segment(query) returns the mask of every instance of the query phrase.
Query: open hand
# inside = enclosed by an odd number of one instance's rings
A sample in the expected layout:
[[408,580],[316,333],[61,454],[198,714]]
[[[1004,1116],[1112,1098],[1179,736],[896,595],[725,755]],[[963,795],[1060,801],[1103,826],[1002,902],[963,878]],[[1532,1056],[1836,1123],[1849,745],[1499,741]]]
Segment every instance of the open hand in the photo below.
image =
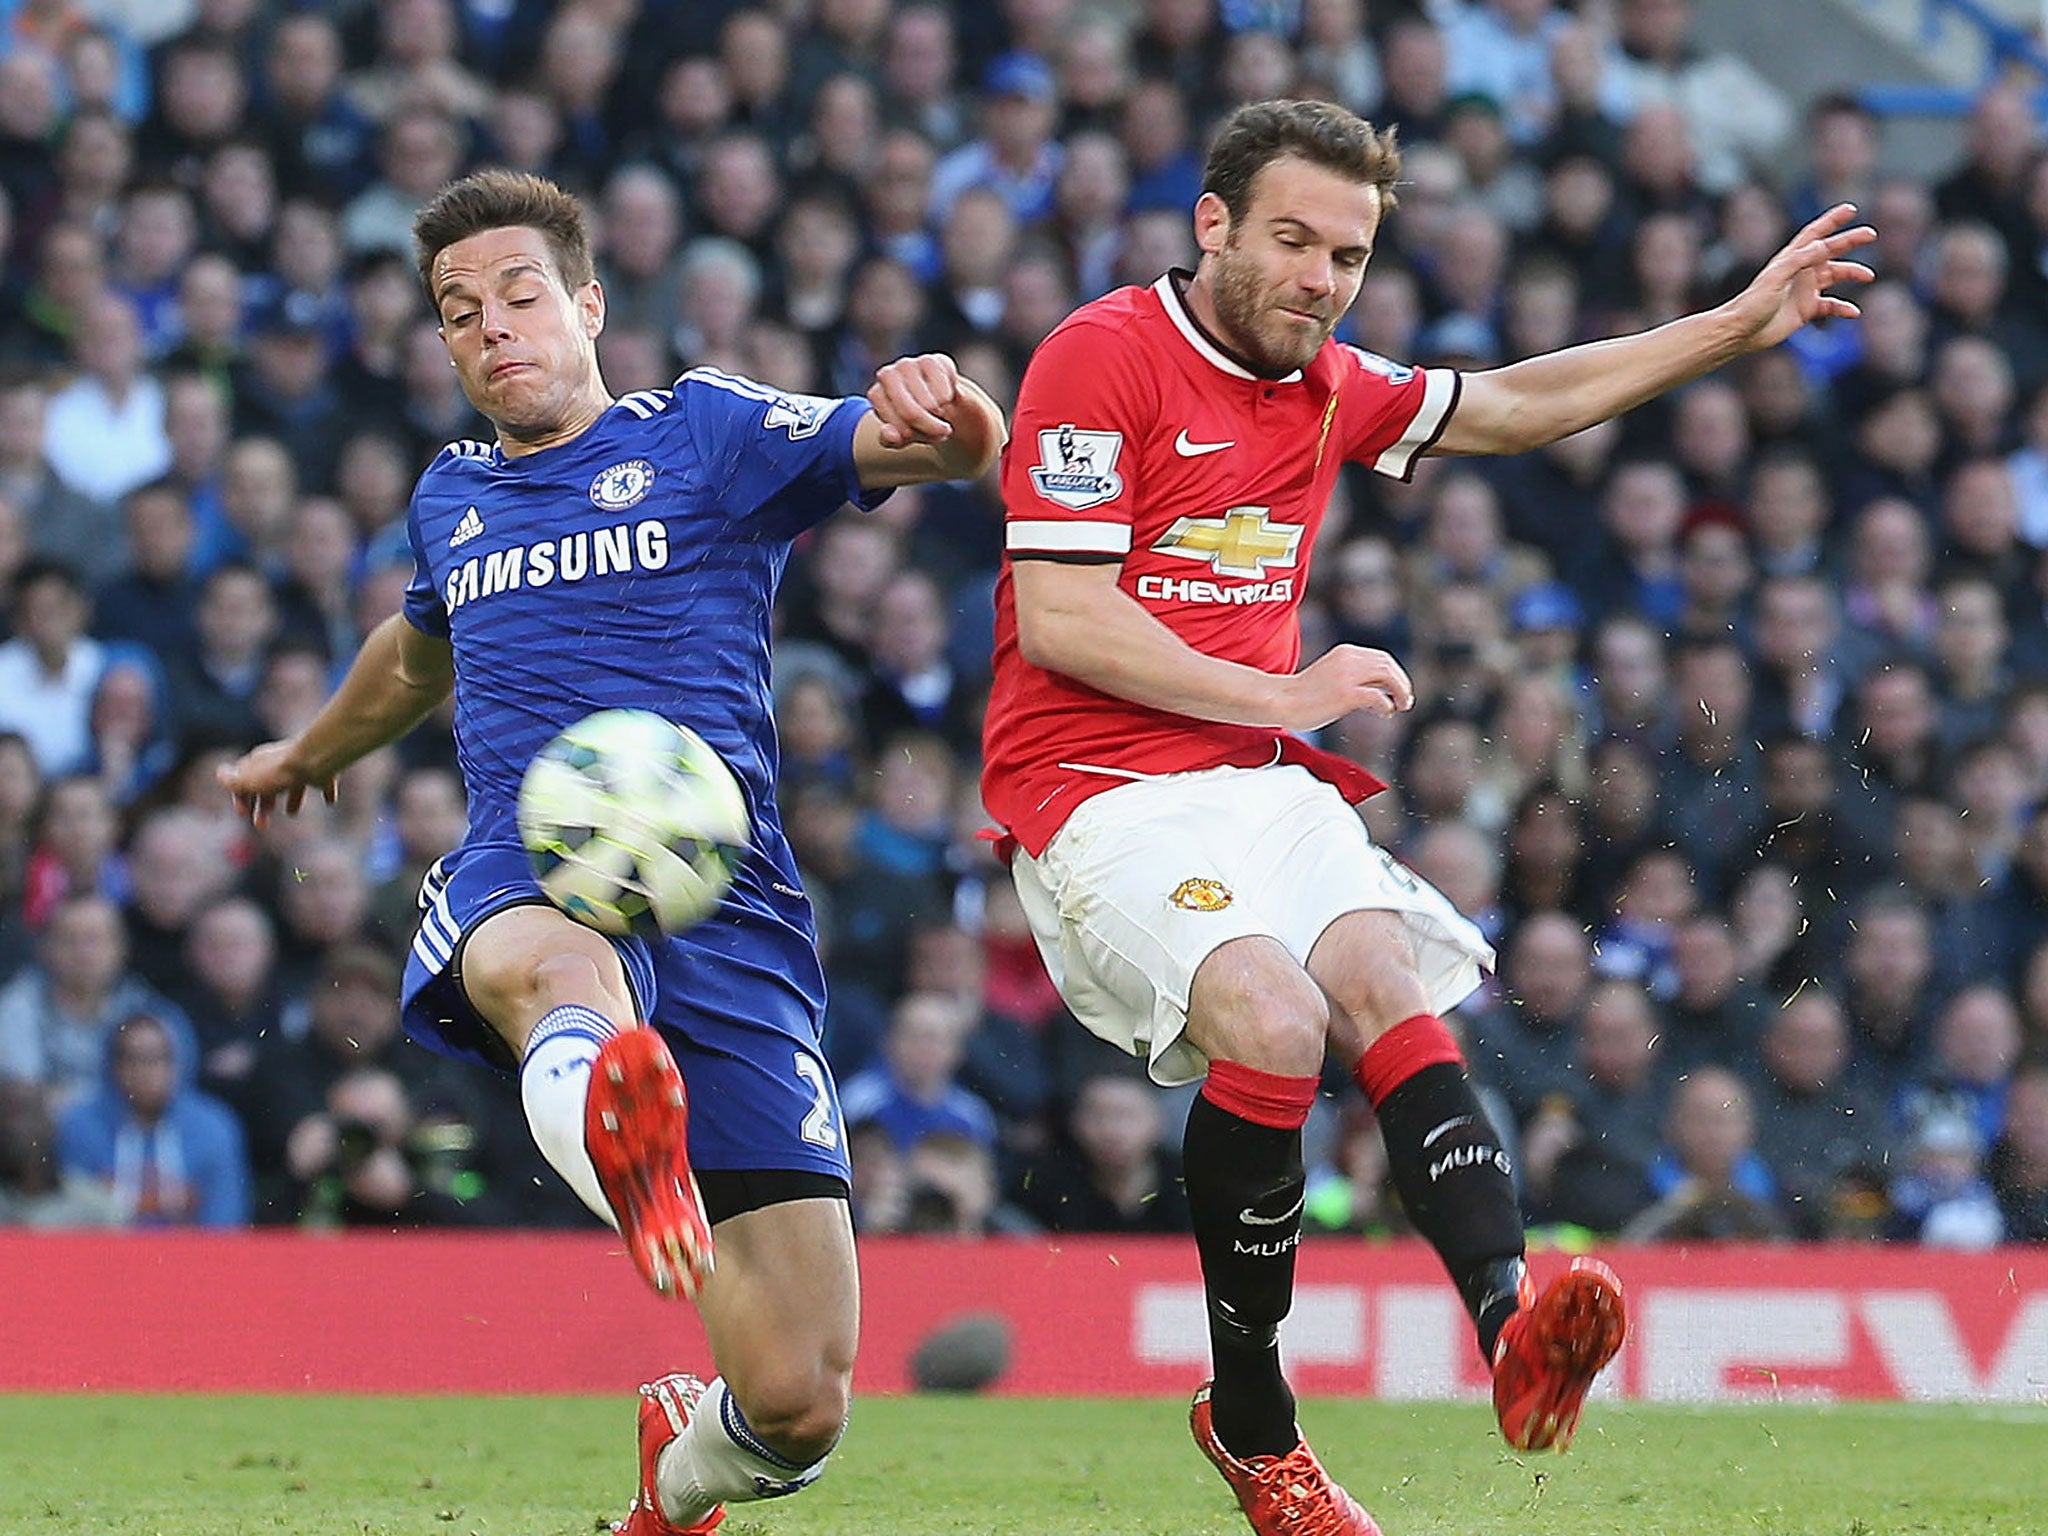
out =
[[286,814],[297,814],[308,790],[317,789],[330,806],[336,799],[335,778],[310,774],[295,762],[295,742],[281,741],[260,745],[217,771],[218,781],[229,791],[238,814],[247,816],[257,828],[267,825],[273,810],[281,799]]
[[1827,293],[1837,283],[1873,281],[1874,272],[1862,262],[1845,259],[1856,249],[1877,239],[1877,231],[1866,224],[1847,227],[1856,214],[1852,205],[1838,203],[1802,228],[1758,273],[1744,291],[1730,301],[1730,307],[1745,324],[1749,350],[1760,350],[1777,344],[1806,323],[1825,317],[1853,318],[1861,312],[1854,303]]

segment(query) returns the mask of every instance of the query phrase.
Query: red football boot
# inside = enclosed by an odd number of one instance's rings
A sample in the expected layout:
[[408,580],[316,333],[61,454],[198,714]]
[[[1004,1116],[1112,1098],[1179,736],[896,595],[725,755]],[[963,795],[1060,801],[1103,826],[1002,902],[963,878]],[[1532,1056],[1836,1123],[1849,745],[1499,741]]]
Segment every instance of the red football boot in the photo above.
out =
[[1223,1446],[1214,1431],[1210,1403],[1211,1384],[1205,1383],[1194,1396],[1189,1420],[1196,1443],[1229,1483],[1253,1531],[1260,1536],[1381,1536],[1380,1528],[1343,1488],[1332,1480],[1303,1438],[1284,1456],[1262,1455],[1240,1460]]
[[707,1386],[691,1375],[673,1374],[641,1387],[638,1424],[640,1474],[639,1489],[625,1520],[611,1525],[614,1536],[706,1536],[723,1521],[725,1510],[719,1505],[695,1525],[679,1528],[663,1516],[656,1491],[657,1462],[662,1451],[683,1431]]
[[1579,1257],[1537,1297],[1527,1274],[1523,1276],[1523,1304],[1503,1326],[1494,1350],[1493,1401],[1504,1438],[1517,1450],[1567,1449],[1574,1434],[1587,1390],[1624,1342],[1627,1326],[1622,1288],[1612,1269],[1595,1258]]
[[692,1299],[714,1268],[712,1238],[687,1153],[687,1101],[681,1075],[665,1042],[653,1028],[635,1026],[606,1040],[593,1064],[585,1111],[585,1147],[636,1268],[659,1294]]

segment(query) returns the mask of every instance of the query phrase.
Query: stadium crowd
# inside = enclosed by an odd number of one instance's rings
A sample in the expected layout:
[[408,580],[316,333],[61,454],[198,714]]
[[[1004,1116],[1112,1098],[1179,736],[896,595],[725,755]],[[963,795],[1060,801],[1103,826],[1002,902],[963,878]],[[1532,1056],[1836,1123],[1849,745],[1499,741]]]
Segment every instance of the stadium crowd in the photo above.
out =
[[[1428,459],[1407,485],[1350,470],[1316,549],[1305,650],[1345,641],[1391,649],[1417,678],[1411,715],[1343,720],[1324,737],[1398,786],[1364,807],[1374,833],[1498,941],[1501,975],[1454,1020],[1512,1146],[1530,1220],[1569,1235],[1884,1238],[1968,1247],[2048,1236],[2048,149],[2020,88],[1992,86],[1974,107],[1965,157],[1934,186],[1888,172],[1881,124],[1845,95],[1795,111],[1741,61],[1695,47],[1686,0],[1015,0],[961,7],[930,0],[0,0],[0,1104],[0,1223],[570,1224],[589,1220],[529,1146],[512,1084],[440,1060],[399,1036],[396,986],[423,870],[463,829],[463,793],[445,717],[347,774],[337,802],[251,830],[213,782],[225,756],[302,724],[411,574],[404,519],[411,479],[445,440],[488,434],[456,388],[407,249],[412,211],[452,175],[486,162],[542,171],[588,197],[611,316],[600,350],[615,393],[711,364],[802,393],[858,392],[889,357],[938,347],[1007,401],[1034,345],[1078,302],[1187,264],[1207,126],[1240,101],[1317,93],[1399,128],[1407,178],[1343,337],[1394,360],[1475,368],[1662,321],[1731,293],[1802,219],[1850,199],[1880,228],[1863,312],[1535,455],[1478,465]],[[833,989],[826,1048],[840,1076],[863,1231],[1185,1231],[1171,1099],[1065,1018],[987,841],[974,776],[1002,515],[993,482],[901,493],[811,535],[784,589],[776,676],[785,816],[817,908]],[[1311,1124],[1313,1229],[1400,1230],[1374,1125],[1340,1072]]]

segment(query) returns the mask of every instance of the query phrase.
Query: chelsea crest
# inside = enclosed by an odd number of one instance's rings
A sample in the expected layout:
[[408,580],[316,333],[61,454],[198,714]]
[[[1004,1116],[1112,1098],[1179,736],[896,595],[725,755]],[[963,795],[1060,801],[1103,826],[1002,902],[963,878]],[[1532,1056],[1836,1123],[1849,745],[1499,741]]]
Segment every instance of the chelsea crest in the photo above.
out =
[[599,508],[615,512],[631,508],[643,500],[651,488],[655,477],[655,469],[646,459],[633,459],[610,466],[594,478],[589,489],[590,500]]

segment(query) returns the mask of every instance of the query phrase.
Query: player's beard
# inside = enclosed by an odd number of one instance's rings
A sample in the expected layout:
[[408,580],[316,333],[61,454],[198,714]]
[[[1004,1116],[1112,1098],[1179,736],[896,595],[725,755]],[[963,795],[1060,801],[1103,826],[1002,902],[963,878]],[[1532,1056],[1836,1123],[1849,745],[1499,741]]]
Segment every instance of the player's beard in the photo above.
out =
[[1233,238],[1211,256],[1213,305],[1226,342],[1262,375],[1279,377],[1307,366],[1334,331],[1339,314],[1333,311],[1312,326],[1300,324],[1282,313],[1256,262],[1243,254]]

